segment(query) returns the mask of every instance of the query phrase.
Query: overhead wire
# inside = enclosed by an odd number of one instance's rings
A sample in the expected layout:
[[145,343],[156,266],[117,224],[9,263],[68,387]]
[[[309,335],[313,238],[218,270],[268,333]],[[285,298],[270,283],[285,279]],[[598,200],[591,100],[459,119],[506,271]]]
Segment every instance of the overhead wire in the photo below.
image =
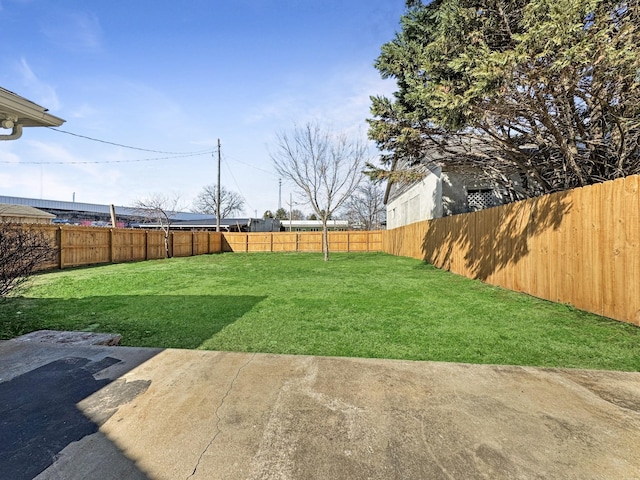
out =
[[149,162],[167,160],[190,157],[211,154],[214,150],[210,149],[190,152],[172,152],[138,147],[127,145],[121,143],[103,140],[67,131],[52,127],[47,127],[51,130],[58,132],[92,141],[128,149],[145,152],[163,154],[168,156],[159,157],[136,159],[119,160],[69,161],[24,161],[16,162],[12,161],[0,160],[1,164],[9,164],[22,165],[26,164],[35,165],[69,165],[92,164],[105,164],[126,163]]
[[211,152],[205,152],[203,153],[196,153],[180,155],[142,159],[118,160],[92,161],[49,161],[51,162],[43,161],[22,161],[18,162],[12,161],[6,161],[0,160],[0,163],[4,164],[23,165],[27,164],[34,165],[67,165],[90,164],[102,164],[125,163],[148,162],[189,157],[205,155]]
[[[122,143],[104,140],[68,131],[53,127],[47,127],[51,130],[64,134],[91,141],[127,149],[145,152],[162,154],[168,156],[150,158],[122,160],[82,161],[20,161],[20,162],[0,160],[0,164],[27,165],[73,165],[96,164],[107,164],[128,163],[149,162],[167,160],[212,154],[217,150],[209,148],[205,150],[189,152],[174,152],[145,148],[128,145]],[[225,166],[231,177],[237,189],[249,208],[253,210],[253,206],[249,204],[229,166],[227,160],[230,158],[236,162],[271,175],[276,176],[273,171],[267,170],[237,159],[233,157],[229,157],[223,153],[222,155],[225,160]]]
[[234,183],[240,194],[243,198],[245,202],[250,209],[250,210],[254,210],[253,206],[248,202],[247,198],[243,193],[235,177],[228,164],[227,157],[223,152],[222,154],[222,158],[226,161],[223,163],[230,175],[233,180]]
[[170,155],[192,155],[210,153],[214,150],[210,149],[205,150],[192,152],[172,152],[136,147],[127,145],[115,142],[103,140],[79,134],[63,130],[58,128],[52,127],[47,127],[51,130],[61,133],[81,138],[92,141],[97,142],[129,149],[148,152],[153,153],[165,154]]
[[249,167],[269,174],[277,178],[277,175],[272,171],[267,170],[248,163],[240,160],[234,157],[229,157],[231,158],[231,160]]

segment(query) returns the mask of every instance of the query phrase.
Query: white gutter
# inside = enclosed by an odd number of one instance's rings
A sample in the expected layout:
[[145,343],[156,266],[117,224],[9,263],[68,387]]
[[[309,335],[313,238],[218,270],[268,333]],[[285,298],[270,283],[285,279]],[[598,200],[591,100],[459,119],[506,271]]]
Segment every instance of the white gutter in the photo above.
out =
[[12,129],[12,134],[0,135],[0,140],[13,140],[21,137],[23,127],[50,127],[59,126],[63,124],[65,120],[47,113],[47,109],[1,87],[0,88],[0,126],[4,129]]

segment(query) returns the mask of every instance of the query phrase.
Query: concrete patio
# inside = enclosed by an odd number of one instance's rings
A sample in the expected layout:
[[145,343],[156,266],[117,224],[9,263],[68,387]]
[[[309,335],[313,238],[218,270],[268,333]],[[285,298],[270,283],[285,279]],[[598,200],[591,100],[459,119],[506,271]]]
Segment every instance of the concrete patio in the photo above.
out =
[[362,359],[153,349],[12,340],[0,342],[0,478],[23,479],[392,479],[640,479],[640,373],[633,373]]

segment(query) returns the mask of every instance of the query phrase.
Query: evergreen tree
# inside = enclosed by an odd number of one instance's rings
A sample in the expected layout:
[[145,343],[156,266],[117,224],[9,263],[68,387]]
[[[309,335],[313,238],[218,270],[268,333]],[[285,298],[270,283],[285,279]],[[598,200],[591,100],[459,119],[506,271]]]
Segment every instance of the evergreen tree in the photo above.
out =
[[[368,165],[371,178],[395,181],[420,177],[412,167],[426,156],[443,166],[474,168],[499,181],[514,197],[531,196],[591,184],[640,172],[640,13],[637,0],[436,0],[428,4],[412,0],[401,20],[402,29],[393,40],[383,46],[376,65],[383,77],[397,79],[398,89],[393,98],[373,97],[369,134],[383,152],[381,167]],[[519,186],[513,183],[514,176],[519,178]]]

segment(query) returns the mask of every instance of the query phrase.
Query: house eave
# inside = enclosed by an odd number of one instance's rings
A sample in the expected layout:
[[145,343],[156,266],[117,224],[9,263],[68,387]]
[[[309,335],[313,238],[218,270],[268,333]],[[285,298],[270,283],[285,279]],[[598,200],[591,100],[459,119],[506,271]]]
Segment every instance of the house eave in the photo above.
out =
[[52,127],[61,126],[65,120],[48,113],[47,109],[10,91],[0,87],[0,119],[3,121],[9,121],[24,127]]

